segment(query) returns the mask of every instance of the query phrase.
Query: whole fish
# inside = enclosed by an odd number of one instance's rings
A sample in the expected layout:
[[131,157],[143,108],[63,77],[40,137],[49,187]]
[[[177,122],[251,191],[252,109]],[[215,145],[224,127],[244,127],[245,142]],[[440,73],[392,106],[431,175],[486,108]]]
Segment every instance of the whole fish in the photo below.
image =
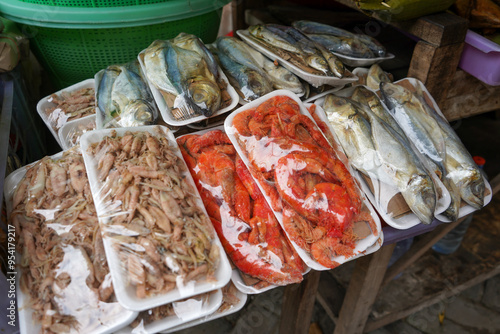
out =
[[300,81],[298,77],[287,69],[280,65],[277,65],[264,56],[259,52],[244,43],[243,43],[248,53],[255,61],[257,65],[265,71],[272,82],[274,89],[286,89],[291,91],[297,94],[305,94],[306,89],[304,84]]
[[[360,106],[348,99],[329,94],[326,98],[323,107],[344,149],[350,161],[354,161],[354,166],[359,169],[359,164],[363,160],[361,170],[371,177],[396,186],[412,211],[424,224],[431,224],[436,206],[436,194],[432,180],[427,173],[421,163],[406,142],[401,140],[395,132],[367,108]],[[367,160],[372,160],[369,164],[373,168],[366,170]],[[354,155],[352,160],[350,155]]]
[[375,90],[379,89],[381,81],[382,82],[392,82],[392,81],[386,72],[383,71],[381,67],[377,64],[373,64],[370,68],[367,75],[367,81],[366,79],[367,85],[368,87]]
[[317,70],[322,72],[326,75],[330,75],[333,71],[330,69],[330,65],[317,48],[315,44],[299,31],[291,27],[281,25],[273,24],[267,24],[266,27],[272,32],[277,35],[284,36],[282,37],[288,36],[288,40],[298,47],[301,52],[299,53],[303,58],[306,64],[311,67]]
[[184,94],[184,97],[190,107],[197,113],[209,117],[220,107],[221,101],[221,92],[214,75],[210,70],[208,65],[204,58],[198,53],[194,51],[184,49],[167,41],[165,57],[167,66],[167,75],[171,83],[175,87],[179,94]]
[[271,45],[277,48],[297,54],[301,54],[301,50],[296,46],[294,45],[294,41],[291,37],[286,34],[280,34],[278,35],[272,32],[264,25],[255,25],[249,27],[248,30],[251,35],[256,38],[262,40]]
[[[445,145],[445,150],[446,154],[444,162],[447,174],[446,177],[451,180],[458,190],[462,199],[468,204],[479,210],[484,206],[484,198],[485,184],[481,172],[468,151],[465,147],[456,133],[447,121],[434,109],[428,105],[419,86],[416,93],[417,98],[421,101],[427,116],[431,117],[436,120],[443,137]],[[456,212],[456,219],[450,218],[455,221],[458,216],[459,203],[450,213],[452,215]]]
[[248,28],[249,33],[254,37],[271,46],[293,54],[303,66],[309,67],[322,73],[325,75],[333,75],[329,63],[323,56],[320,51],[315,48],[311,48],[309,44],[300,43],[290,34],[286,31],[289,27],[274,25],[256,25]]
[[357,86],[352,94],[351,99],[361,104],[369,107],[372,111],[374,113],[395,131],[402,138],[406,138],[406,137],[403,131],[390,113],[383,107],[381,102],[377,95],[372,91],[362,86]]
[[192,34],[181,32],[181,33],[172,40],[171,39],[172,44],[188,50],[194,51],[201,55],[207,64],[208,68],[217,79],[219,76],[217,63],[214,57],[201,40],[201,39],[196,36]]
[[244,65],[233,60],[234,59],[221,51],[215,51],[222,67],[229,76],[229,78],[239,90],[243,96],[241,97],[246,101],[251,101],[260,97],[272,91],[273,89],[272,85],[268,80],[266,76],[264,76],[262,72]]
[[149,81],[161,92],[176,93],[175,89],[169,80],[167,76],[167,65],[165,60],[166,54],[166,41],[160,40],[156,40],[145,50],[143,59],[145,68],[145,73]]
[[444,161],[445,153],[445,145],[443,136],[435,120],[427,115],[421,101],[408,90],[401,86],[390,83],[380,82],[380,89],[384,100],[399,125],[421,154],[431,160],[438,168],[438,175],[441,179],[445,173]]
[[146,84],[138,73],[128,69],[124,66],[120,66],[121,72],[115,80],[112,87],[111,98],[113,104],[118,112],[120,118],[118,124],[124,127],[128,127],[152,124],[155,121],[157,112],[151,102],[153,99]]
[[106,120],[115,119],[113,118],[117,117],[119,112],[116,107],[112,102],[111,96],[114,82],[121,72],[121,68],[116,65],[112,65],[96,74],[96,81],[98,82],[97,95],[97,105],[101,113],[104,113]]
[[292,23],[293,27],[307,34],[313,34],[330,35],[340,37],[348,37],[350,38],[355,37],[355,34],[345,30],[325,24],[320,23],[312,21],[304,20],[299,20],[301,21],[296,21]]
[[368,35],[362,34],[356,34],[355,36],[363,42],[373,53],[376,57],[384,57],[386,54],[386,50],[385,48],[379,41],[372,37]]
[[329,50],[329,51],[339,53],[346,56],[361,58],[373,58],[374,56],[373,52],[363,43],[359,39],[355,38],[351,38],[339,37],[331,35],[307,34],[307,37],[316,42],[320,44]]
[[233,61],[259,72],[263,71],[262,70],[261,66],[257,63],[254,56],[250,54],[247,47],[245,43],[233,37],[218,37],[216,43],[217,49],[228,57]]

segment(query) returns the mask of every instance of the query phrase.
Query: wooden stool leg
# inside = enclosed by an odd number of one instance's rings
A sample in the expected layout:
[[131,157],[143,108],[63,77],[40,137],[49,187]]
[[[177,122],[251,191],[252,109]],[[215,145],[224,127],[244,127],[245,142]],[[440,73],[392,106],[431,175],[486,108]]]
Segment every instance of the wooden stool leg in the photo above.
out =
[[339,316],[335,329],[334,334],[361,334],[364,328],[383,279],[390,259],[396,244],[391,244],[382,247],[380,250],[370,255],[362,257],[356,260],[356,264],[352,274],[350,282]]
[[311,270],[305,277],[304,281],[300,284],[294,284],[285,287],[279,332],[281,334],[304,334],[308,333],[313,312],[315,299],[320,277],[320,271]]

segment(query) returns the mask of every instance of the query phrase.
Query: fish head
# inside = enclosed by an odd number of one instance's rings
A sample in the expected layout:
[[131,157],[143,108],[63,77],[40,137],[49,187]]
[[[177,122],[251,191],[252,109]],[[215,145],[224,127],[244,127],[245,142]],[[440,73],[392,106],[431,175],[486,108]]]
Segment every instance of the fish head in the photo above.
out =
[[475,167],[471,167],[466,170],[467,176],[462,179],[466,181],[457,185],[460,190],[460,193],[463,200],[477,210],[481,209],[484,205],[484,200],[485,184],[481,173],[479,169]]
[[325,111],[334,112],[339,116],[346,119],[354,117],[357,113],[355,108],[351,101],[343,97],[340,97],[332,94],[328,94],[325,99],[323,107],[324,107]]
[[388,107],[392,109],[397,105],[403,104],[411,101],[413,95],[410,91],[399,85],[388,82],[380,82],[380,89],[382,93],[384,100],[388,103]]
[[311,67],[317,70],[327,74],[330,73],[329,65],[328,64],[326,60],[321,56],[317,54],[308,54],[306,58],[306,63]]
[[[250,100],[260,97],[271,92],[273,88],[268,80],[259,72],[249,68],[246,71],[248,79],[247,83],[251,92],[248,95]],[[243,93],[246,95],[248,94]]]
[[141,99],[137,99],[129,102],[123,109],[120,115],[120,124],[125,127],[139,126],[144,125],[149,125],[154,123],[155,119],[156,111],[151,103],[145,100]]
[[259,38],[261,38],[263,34],[263,32],[265,28],[263,25],[253,25],[248,28],[249,33],[253,36]]
[[425,224],[430,224],[433,220],[435,209],[437,204],[436,197],[436,193],[431,179],[426,175],[415,175],[409,180],[406,191],[402,192],[405,200],[412,209],[413,212],[417,217],[421,221]]
[[196,77],[191,80],[188,85],[187,90],[190,98],[193,103],[199,108],[205,110],[204,115],[210,115],[214,112],[220,107],[221,99],[221,93],[219,88],[217,84],[213,81],[203,77]]

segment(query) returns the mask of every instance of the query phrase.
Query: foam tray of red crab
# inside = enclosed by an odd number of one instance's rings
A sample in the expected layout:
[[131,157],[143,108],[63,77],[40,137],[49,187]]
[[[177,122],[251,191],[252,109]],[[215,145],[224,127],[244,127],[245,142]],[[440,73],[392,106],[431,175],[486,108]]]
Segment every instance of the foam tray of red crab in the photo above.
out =
[[99,130],[85,133],[81,138],[82,150],[103,236],[104,244],[118,301],[127,308],[140,311],[206,292],[221,288],[229,281],[231,273],[230,265],[207,214],[193,180],[182,157],[174,137],[167,127],[159,126],[144,126],[140,127]]
[[83,332],[91,334],[101,334],[110,333],[130,323],[138,314],[124,308],[116,301],[94,206],[82,157],[77,148],[50,156],[12,172],[5,180],[4,191],[9,222],[15,227],[17,249],[16,268],[10,269],[17,272],[17,302],[19,314],[19,325],[21,333]]
[[261,189],[285,232],[306,264],[313,269],[324,270],[338,266],[364,251],[378,240],[381,230],[379,218],[342,161],[314,122],[308,115],[307,109],[297,96],[285,90],[278,90],[254,101],[235,111],[226,119],[225,130],[240,156]]
[[[222,127],[181,136],[177,140],[183,156],[194,179],[211,220],[226,252],[239,272],[237,276],[233,274],[233,281],[240,290],[246,293],[259,293],[274,287],[301,282],[303,273],[308,269],[286,237],[262,193]],[[251,281],[244,275],[248,275],[258,280]]]

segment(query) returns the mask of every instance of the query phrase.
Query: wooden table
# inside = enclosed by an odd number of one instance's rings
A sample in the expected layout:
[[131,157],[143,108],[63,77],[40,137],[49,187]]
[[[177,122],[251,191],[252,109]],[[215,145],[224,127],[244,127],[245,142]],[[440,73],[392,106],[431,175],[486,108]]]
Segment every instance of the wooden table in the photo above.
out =
[[[446,225],[435,220],[430,226],[420,225],[408,230],[398,230],[388,227],[384,228],[384,245],[380,250],[370,255],[357,259],[345,296],[333,287],[328,288],[332,295],[317,295],[321,272],[312,271],[307,275],[302,283],[285,287],[280,327],[280,334],[308,333],[315,300],[319,300],[336,324],[334,334],[356,334],[374,330],[402,318],[436,302],[440,298],[455,294],[500,272],[500,266],[492,268],[481,275],[445,291],[431,296],[413,305],[383,316],[375,320],[367,321],[380,289],[389,283],[397,275],[416,261],[437,241],[459,224],[463,219]],[[476,79],[461,71],[457,71],[467,29],[466,20],[449,13],[439,13],[402,23],[390,23],[391,26],[401,31],[417,41],[410,62],[407,76],[417,78],[423,82],[449,120],[467,117],[498,108],[500,96],[500,87],[486,87]],[[264,7],[249,1],[233,1],[233,22],[235,30],[245,28],[245,9]],[[418,235],[422,235],[409,251],[388,269],[387,267],[397,241],[403,240]],[[462,109],[464,96],[476,103],[475,108]],[[258,12],[258,16],[252,24],[260,21],[273,20],[271,16]],[[491,181],[494,194],[500,189],[500,176]],[[325,23],[329,19],[327,14],[316,11],[320,21]],[[352,2],[344,0],[336,1],[352,7]],[[478,92],[486,92],[479,100]],[[355,18],[356,12],[347,16]],[[381,22],[382,26],[390,24]]]

